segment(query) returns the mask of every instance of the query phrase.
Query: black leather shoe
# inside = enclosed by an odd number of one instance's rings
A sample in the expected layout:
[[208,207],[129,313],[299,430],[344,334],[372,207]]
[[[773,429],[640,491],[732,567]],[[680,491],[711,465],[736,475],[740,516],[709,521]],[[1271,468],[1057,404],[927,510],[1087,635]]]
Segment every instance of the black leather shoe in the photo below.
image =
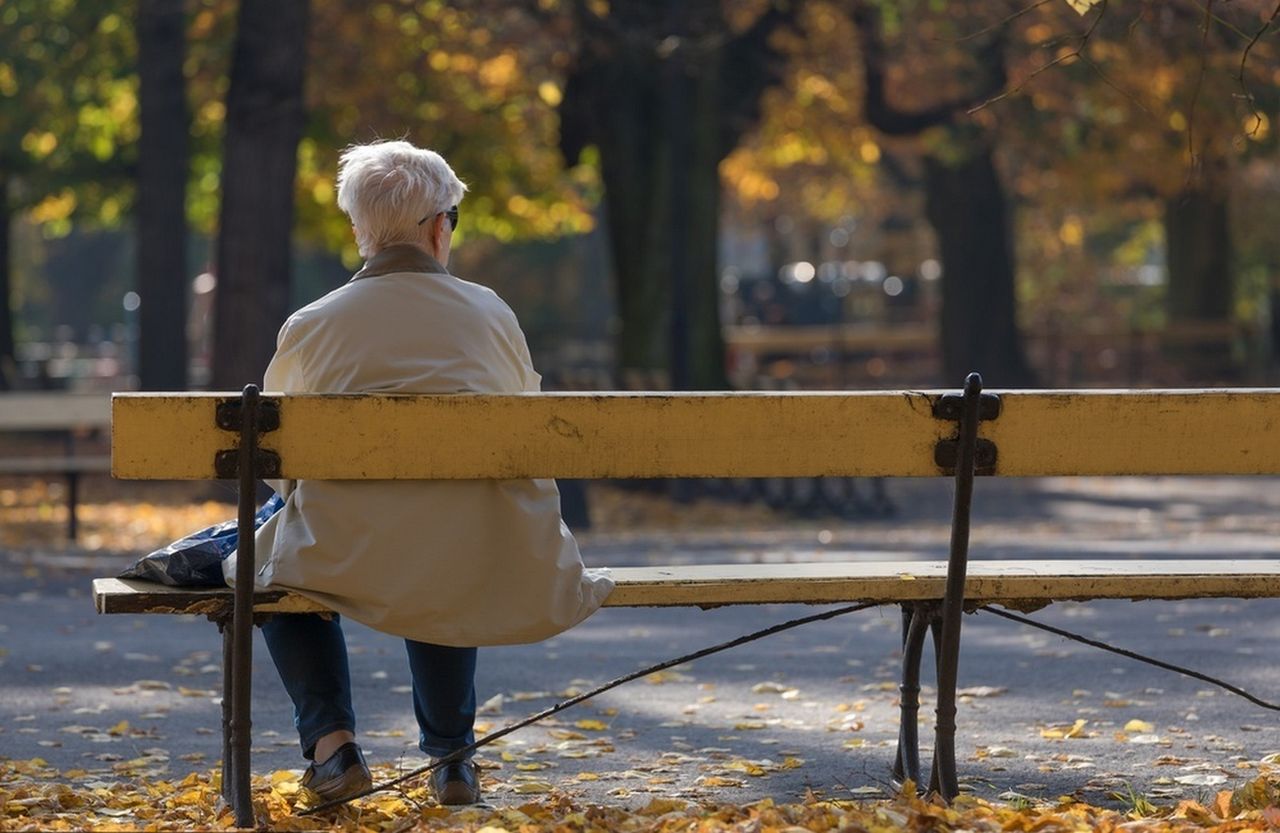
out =
[[432,789],[438,802],[442,805],[451,806],[474,804],[479,802],[481,796],[477,766],[471,759],[453,761],[433,771],[430,777]]
[[372,779],[360,747],[354,742],[349,742],[339,747],[326,761],[320,764],[312,763],[301,778],[301,785],[326,801],[339,800],[367,790],[372,786]]

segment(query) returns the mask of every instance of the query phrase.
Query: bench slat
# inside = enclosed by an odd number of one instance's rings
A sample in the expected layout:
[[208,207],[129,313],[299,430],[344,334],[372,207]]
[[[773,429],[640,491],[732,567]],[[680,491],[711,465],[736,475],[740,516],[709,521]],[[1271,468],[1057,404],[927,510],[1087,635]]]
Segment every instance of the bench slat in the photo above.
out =
[[110,422],[110,397],[108,393],[90,394],[31,392],[9,392],[0,398],[0,431],[26,431],[39,430],[64,431],[79,428],[106,428]]
[[[694,565],[612,569],[616,586],[604,606],[620,607],[876,601],[893,602],[941,598],[944,593],[946,562],[854,562]],[[1280,559],[1206,560],[1118,560],[1108,561],[1042,560],[976,561],[969,564],[965,595],[969,603],[1007,602],[1019,604],[1081,599],[1112,598],[1116,599],[1251,598],[1280,596]],[[106,578],[92,583],[98,613],[214,613],[230,610],[232,594],[229,589],[172,588],[152,583]],[[326,610],[323,606],[296,594],[275,591],[258,594],[254,607],[261,612],[305,612]]]
[[1280,390],[1189,390],[1150,391],[1001,391],[1002,413],[996,421],[982,424],[981,435],[995,442],[999,450],[997,474],[1020,476],[1063,475],[1255,475],[1280,473]]
[[76,472],[103,473],[109,472],[111,460],[108,456],[49,456],[9,459],[0,459],[0,475],[31,474],[55,474]]
[[[262,446],[280,452],[285,477],[302,479],[747,477],[882,476],[934,476],[941,473],[933,458],[935,441],[954,434],[954,424],[932,418],[931,406],[938,393],[901,391],[872,393],[558,394],[417,396],[301,395],[280,396],[282,430],[264,435]],[[997,421],[983,423],[979,432],[999,447],[996,474],[1018,476],[1073,475],[1280,474],[1280,390],[1176,391],[1002,391],[1002,413]],[[214,426],[215,403],[230,394],[116,394],[113,399],[113,475],[138,479],[212,479],[215,452],[235,446],[235,436]]]
[[[558,477],[574,478],[936,475],[932,449],[937,439],[954,433],[954,425],[931,417],[931,396],[920,393],[884,392],[837,394],[589,394],[453,395],[445,396],[295,395],[279,398],[282,431],[262,435],[261,446],[280,453],[285,477],[296,479],[440,479]],[[199,479],[213,477],[214,452],[236,445],[233,434],[215,428],[214,411],[219,395],[117,394],[113,399],[113,475],[126,479]]]

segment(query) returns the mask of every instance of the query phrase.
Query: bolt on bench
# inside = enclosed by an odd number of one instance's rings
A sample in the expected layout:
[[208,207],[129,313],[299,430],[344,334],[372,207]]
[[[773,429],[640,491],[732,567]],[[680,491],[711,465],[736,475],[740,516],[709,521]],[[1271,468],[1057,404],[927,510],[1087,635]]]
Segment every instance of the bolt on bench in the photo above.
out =
[[[414,395],[260,395],[252,385],[238,398],[222,394],[117,394],[113,401],[113,475],[129,479],[240,479],[240,529],[252,530],[255,479],[435,479],[858,476],[955,477],[950,561],[699,565],[613,569],[616,586],[605,606],[716,606],[734,604],[865,602],[902,605],[904,620],[901,726],[894,775],[920,783],[917,722],[923,642],[933,632],[938,691],[931,789],[949,799],[958,793],[955,763],[955,700],[962,611],[995,603],[1027,611],[1060,600],[1280,596],[1280,560],[1116,561],[1055,560],[966,562],[974,474],[1021,476],[1076,475],[1280,474],[1280,433],[1272,429],[1280,391],[1023,391],[984,395],[974,373],[962,394],[912,391],[817,393]],[[99,613],[198,613],[218,623],[224,638],[223,791],[241,826],[251,825],[249,743],[251,628],[256,617],[325,609],[299,593],[252,591],[252,534],[244,534],[235,589],[172,588],[138,581],[94,580],[95,603]]]

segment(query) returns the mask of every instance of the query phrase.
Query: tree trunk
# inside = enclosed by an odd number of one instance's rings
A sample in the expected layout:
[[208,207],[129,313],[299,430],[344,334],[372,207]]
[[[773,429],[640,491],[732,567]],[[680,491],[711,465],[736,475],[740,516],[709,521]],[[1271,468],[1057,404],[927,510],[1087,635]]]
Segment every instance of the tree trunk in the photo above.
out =
[[672,388],[713,390],[726,388],[718,286],[719,183],[719,129],[716,119],[714,78],[720,70],[712,61],[693,66],[668,68],[655,65],[620,76],[617,83],[627,85],[607,118],[608,127],[599,141],[614,262],[620,328],[617,345],[619,366],[623,375],[668,370]]
[[137,250],[137,285],[141,298],[138,354],[140,387],[144,390],[183,390],[187,384],[187,351],[186,334],[187,238],[185,200],[188,174],[188,117],[183,70],[185,47],[185,17],[183,0],[140,0],[137,25],[141,126],[138,167],[138,198],[136,216]]
[[10,245],[12,230],[12,214],[9,191],[9,179],[0,173],[0,306],[0,371],[0,391],[12,389],[16,384],[15,338],[13,324],[12,293]]
[[[616,361],[621,381],[625,384],[631,375],[645,375],[667,368],[670,288],[669,266],[664,257],[668,244],[669,179],[664,173],[670,151],[658,126],[660,102],[652,71],[637,55],[625,54],[614,65],[597,64],[587,72],[606,72],[618,94],[617,104],[599,112],[595,140],[600,152],[619,327],[616,336]],[[583,104],[589,106],[596,96],[589,91]]]
[[1010,209],[989,146],[984,140],[973,141],[958,158],[925,157],[926,214],[937,235],[943,271],[942,282],[941,340],[945,385],[960,385],[969,371],[981,372],[985,385],[1009,388],[1034,386],[1036,380],[1025,359],[1016,322],[1015,274]]
[[275,349],[276,335],[288,312],[297,146],[301,136],[304,118],[303,86],[305,70],[308,0],[243,0],[240,10],[228,93],[219,235],[216,253],[215,345],[212,384],[217,389],[237,389],[250,382],[259,382]]
[[761,92],[781,79],[783,61],[770,44],[770,34],[792,22],[799,3],[770,3],[751,27],[727,40],[719,0],[658,4],[648,0],[616,0],[605,19],[579,5],[582,40],[560,109],[562,151],[572,163],[584,146],[594,144],[599,149],[616,286],[618,317],[617,360],[622,377],[668,369],[673,388],[720,389],[727,387],[721,326],[718,259],[720,188],[719,165],[745,132],[759,121]]
[[[1219,181],[1198,183],[1188,187],[1167,202],[1164,220],[1168,272],[1167,313],[1171,325],[1213,322],[1227,324],[1231,321],[1234,301],[1234,281],[1231,259],[1231,240],[1227,190]],[[1238,376],[1239,370],[1232,357],[1232,346],[1229,340],[1195,342],[1172,341],[1166,345],[1165,355],[1185,369],[1191,381],[1230,381]]]

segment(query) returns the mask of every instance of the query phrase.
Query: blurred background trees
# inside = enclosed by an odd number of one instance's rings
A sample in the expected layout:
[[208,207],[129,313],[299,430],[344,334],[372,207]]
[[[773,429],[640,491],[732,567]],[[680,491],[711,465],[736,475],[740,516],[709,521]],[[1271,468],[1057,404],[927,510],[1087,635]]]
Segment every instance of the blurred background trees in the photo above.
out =
[[922,0],[777,0],[669,2],[630,0],[332,0],[7,0],[0,8],[0,275],[0,375],[8,386],[236,387],[260,377],[286,313],[344,281],[358,263],[348,226],[334,204],[335,159],[345,144],[399,136],[441,151],[469,184],[454,271],[495,287],[517,310],[548,378],[653,387],[953,385],[974,367],[993,385],[1269,382],[1280,298],[1280,187],[1274,126],[1280,99],[1275,2],[935,3]]

